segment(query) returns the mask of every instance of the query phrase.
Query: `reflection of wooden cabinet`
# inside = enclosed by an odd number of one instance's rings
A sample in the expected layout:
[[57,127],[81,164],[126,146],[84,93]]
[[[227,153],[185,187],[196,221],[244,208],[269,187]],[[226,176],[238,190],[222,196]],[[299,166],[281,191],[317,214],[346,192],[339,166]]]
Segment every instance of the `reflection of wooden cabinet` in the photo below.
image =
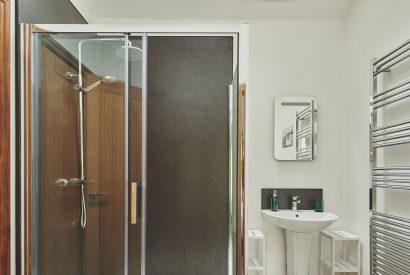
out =
[[0,0],[0,274],[5,275],[10,274],[10,189],[10,4],[9,0]]

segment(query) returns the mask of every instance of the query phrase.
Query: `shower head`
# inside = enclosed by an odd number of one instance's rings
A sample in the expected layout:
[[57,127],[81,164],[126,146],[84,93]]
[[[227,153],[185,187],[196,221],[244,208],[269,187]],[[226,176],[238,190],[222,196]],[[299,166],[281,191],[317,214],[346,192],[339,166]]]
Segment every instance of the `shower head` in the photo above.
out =
[[75,87],[76,89],[81,91],[84,92],[89,92],[97,87],[101,84],[103,83],[106,84],[111,84],[116,82],[117,81],[115,76],[104,76],[99,80],[97,81],[85,88],[78,84]]

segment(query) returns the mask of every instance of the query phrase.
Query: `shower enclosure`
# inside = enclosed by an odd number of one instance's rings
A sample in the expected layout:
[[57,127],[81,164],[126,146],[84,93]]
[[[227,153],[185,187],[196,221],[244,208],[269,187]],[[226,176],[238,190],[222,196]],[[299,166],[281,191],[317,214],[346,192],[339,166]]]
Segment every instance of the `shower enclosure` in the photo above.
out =
[[244,180],[244,148],[245,74],[238,71],[239,64],[245,64],[244,45],[246,26],[127,27],[121,30],[111,26],[22,25],[22,91],[21,95],[22,183],[22,214],[24,218],[22,241],[24,274],[33,275],[75,274],[92,275],[164,275],[216,274],[221,275],[244,274],[245,267]]

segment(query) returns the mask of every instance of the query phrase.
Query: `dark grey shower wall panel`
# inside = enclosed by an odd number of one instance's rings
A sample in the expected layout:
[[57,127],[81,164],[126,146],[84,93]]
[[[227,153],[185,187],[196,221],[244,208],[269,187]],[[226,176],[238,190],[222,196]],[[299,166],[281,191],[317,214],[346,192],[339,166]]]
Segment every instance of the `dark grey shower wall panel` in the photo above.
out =
[[147,218],[146,267],[147,275],[227,275],[228,266],[229,214],[228,193],[229,154],[229,114],[228,87],[232,80],[233,41],[231,37],[149,37],[148,44],[147,151]]

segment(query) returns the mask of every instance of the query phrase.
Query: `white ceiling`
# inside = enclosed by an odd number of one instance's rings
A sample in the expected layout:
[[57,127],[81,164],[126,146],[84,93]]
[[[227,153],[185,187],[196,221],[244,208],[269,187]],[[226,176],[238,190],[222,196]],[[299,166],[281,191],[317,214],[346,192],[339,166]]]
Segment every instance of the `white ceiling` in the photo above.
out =
[[107,21],[122,21],[140,19],[138,20],[153,19],[159,20],[180,19],[197,19],[201,20],[212,19],[222,20],[253,19],[258,19],[293,18],[291,19],[304,18],[343,19],[353,0],[71,0],[73,3],[86,18],[93,23],[97,23]]

